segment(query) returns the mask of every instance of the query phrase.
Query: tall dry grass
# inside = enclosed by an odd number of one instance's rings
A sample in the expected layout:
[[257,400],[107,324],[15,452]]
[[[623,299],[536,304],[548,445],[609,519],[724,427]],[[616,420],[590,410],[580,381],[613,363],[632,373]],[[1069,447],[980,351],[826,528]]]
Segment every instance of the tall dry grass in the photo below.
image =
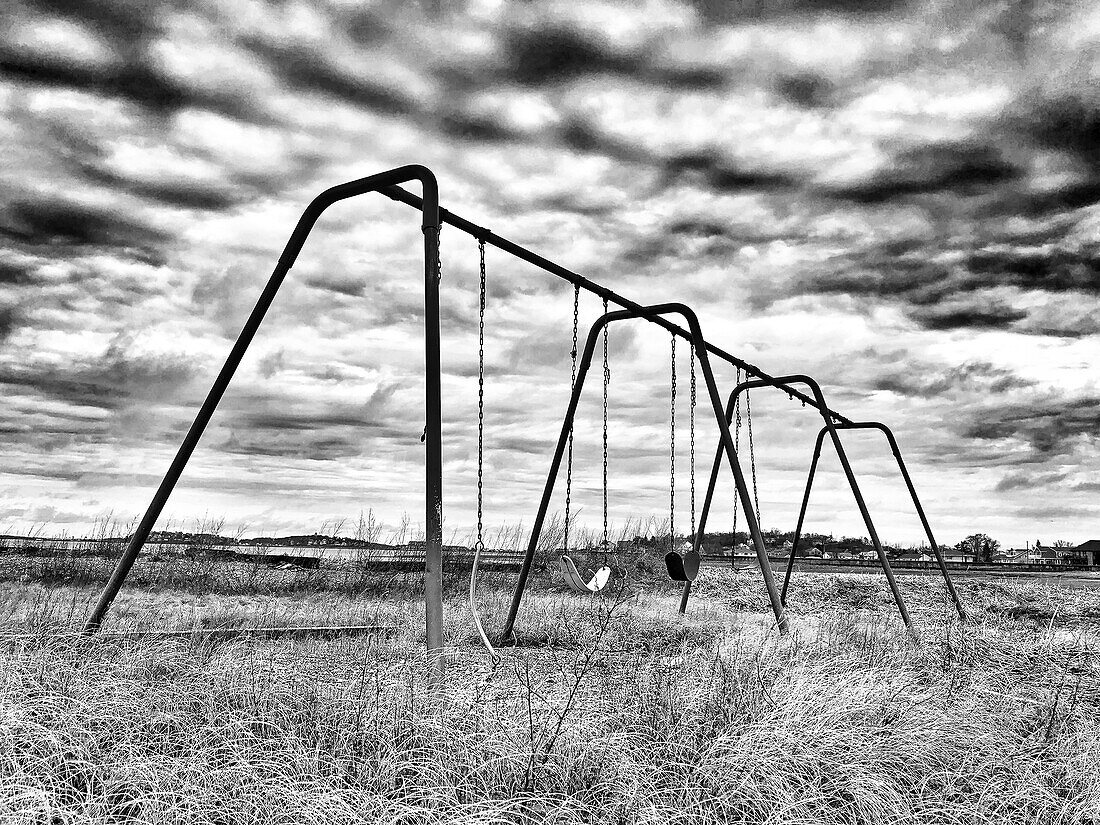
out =
[[[507,651],[496,668],[481,653],[461,600],[448,601],[449,679],[443,700],[432,700],[424,680],[422,612],[414,593],[286,593],[263,597],[264,614],[248,596],[134,588],[125,591],[112,627],[154,622],[162,627],[265,622],[333,623],[352,617],[394,625],[392,634],[330,640],[209,642],[82,639],[66,632],[94,592],[74,586],[5,586],[0,625],[32,633],[0,645],[0,818],[5,822],[289,823],[293,822],[1014,823],[1087,823],[1100,817],[1098,674],[1090,593],[1019,584],[960,583],[976,622],[954,625],[932,579],[902,578],[921,623],[921,644],[911,642],[892,613],[881,581],[866,576],[803,576],[792,596],[794,635],[775,636],[756,576],[709,570],[690,614],[677,619],[673,587],[628,589],[605,599],[582,599],[542,588],[531,595],[521,616],[521,637],[534,646]],[[482,586],[486,615],[499,616],[509,593],[490,577]],[[1011,612],[1020,604],[1042,608],[1037,615]]]

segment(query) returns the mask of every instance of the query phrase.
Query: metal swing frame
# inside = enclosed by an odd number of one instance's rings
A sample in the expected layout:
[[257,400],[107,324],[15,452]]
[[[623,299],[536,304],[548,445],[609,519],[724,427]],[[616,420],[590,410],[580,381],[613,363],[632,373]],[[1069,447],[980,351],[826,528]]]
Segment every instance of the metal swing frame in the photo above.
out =
[[[317,196],[306,207],[283,250],[274,269],[168,469],[84,625],[84,634],[97,632],[133,566],[276,295],[320,216],[336,202],[375,192],[420,211],[424,248],[425,446],[425,610],[426,648],[432,684],[440,687],[444,673],[442,579],[442,522],[443,488],[439,292],[439,233],[443,223],[452,227],[626,310],[628,316],[644,319],[685,340],[696,340],[696,357],[706,352],[744,370],[749,375],[772,380],[766,372],[684,329],[655,312],[575,272],[440,206],[438,184],[434,173],[423,165],[410,164],[333,186]],[[851,423],[848,419],[794,388],[782,388],[788,395],[820,410],[834,422]],[[422,187],[422,197],[403,189],[401,184],[418,181]]]
[[[878,429],[886,435],[917,512],[938,560],[947,587],[961,620],[965,621],[966,615],[932,533],[931,528],[893,434],[886,425],[876,422],[833,421],[822,411],[824,424],[817,436],[791,552],[788,558],[780,602],[786,607],[786,596],[813,483],[825,436],[829,435],[883,570],[903,623],[912,632],[912,621],[888,558],[883,547],[839,435],[839,430]],[[764,387],[775,387],[786,391],[790,384],[802,384],[809,388],[818,404],[814,405],[820,410],[828,409],[820,385],[808,375],[795,374],[775,378],[747,380],[737,385],[729,396],[726,409],[726,421],[731,421],[740,395],[752,389]],[[712,504],[720,465],[722,447],[719,443],[709,480],[694,549],[698,551]],[[693,581],[687,581],[684,586],[679,611],[685,613]]]
[[960,620],[966,622],[967,615],[955,587],[946,564],[910,475],[896,439],[891,429],[883,423],[867,421],[833,424],[831,434],[828,426],[823,426],[817,436],[791,550],[786,567],[781,594],[783,604],[786,605],[786,598],[808,506],[811,491],[826,434],[830,434],[834,445],[839,443],[837,431],[848,430],[878,430],[885,436],[910,496],[942,575],[948,592]]
[[[788,633],[788,622],[755,515],[751,510],[748,490],[735,450],[727,416],[723,414],[721,400],[708,353],[708,346],[702,334],[698,318],[690,308],[680,303],[667,303],[606,313],[593,324],[588,335],[577,373],[528,544],[499,641],[506,642],[514,639],[516,621],[563,458],[569,442],[579,401],[600,333],[612,322],[638,318],[652,318],[672,314],[679,314],[689,326],[693,356],[699,362],[720,434],[719,459],[724,451],[734,476],[738,493],[747,513],[747,521],[777,625],[781,633]],[[824,401],[817,397],[817,402],[824,406]],[[723,360],[734,361],[719,354]]]

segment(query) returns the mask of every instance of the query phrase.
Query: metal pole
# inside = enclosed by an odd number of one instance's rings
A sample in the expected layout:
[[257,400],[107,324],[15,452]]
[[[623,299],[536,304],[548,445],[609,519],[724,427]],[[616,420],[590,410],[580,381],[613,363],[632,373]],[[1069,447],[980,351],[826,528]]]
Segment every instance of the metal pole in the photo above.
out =
[[818,436],[808,474],[804,495],[801,506],[791,551],[787,564],[781,594],[784,605],[786,604],[786,597],[804,522],[813,482],[820,457],[823,439],[826,429],[823,427]]
[[[912,623],[902,595],[896,581],[887,557],[872,521],[868,509],[832,420],[827,416],[823,416],[826,428],[836,451],[871,540],[874,546],[900,614],[905,625],[912,632]],[[809,387],[817,400],[817,409],[827,409],[820,387],[814,379],[806,375],[796,374],[764,380],[745,381],[735,389],[734,393],[756,387],[785,385],[791,383],[800,383]]]
[[440,333],[439,312],[439,226],[424,226],[425,291],[425,508],[426,539],[425,550],[425,610],[426,650],[431,686],[438,691],[444,677],[443,630],[442,545],[442,459]]
[[696,349],[711,400],[713,411],[718,424],[730,467],[734,474],[736,485],[743,507],[769,597],[780,633],[786,635],[789,630],[786,613],[775,585],[774,577],[756,516],[736,453],[733,439],[722,405],[698,320],[693,311],[684,305],[678,305],[681,314],[689,324],[695,339]]
[[[439,220],[437,183],[432,172],[423,166],[409,165],[379,174],[338,185],[323,192],[306,207],[280,257],[275,268],[186,435],[170,466],[84,625],[83,632],[88,635],[99,629],[108,610],[120,590],[224,393],[285,277],[293,265],[317,219],[331,205],[341,200],[411,180],[418,180],[423,184],[424,196],[421,200],[424,228],[434,227],[438,231]],[[438,490],[438,486],[428,483],[428,493]]]
[[619,316],[621,312],[606,314],[593,325],[586,341],[582,356],[578,364],[576,376],[563,422],[527,547],[519,572],[517,581],[499,641],[503,645],[513,639],[515,624],[548,510],[557,477],[569,439],[585,378],[590,365],[600,331],[610,316]]
[[[440,222],[450,225],[486,243],[529,263],[546,272],[568,281],[616,305],[633,312],[633,317],[642,318],[685,340],[691,340],[691,333],[670,321],[651,312],[644,306],[623,296],[572,271],[446,209],[439,208]],[[759,368],[704,340],[703,347],[711,354],[745,370],[748,374],[773,382],[774,378]],[[381,194],[415,208],[420,208],[421,198],[397,186],[380,188]],[[821,410],[819,402],[813,397],[780,383],[770,383],[798,400]],[[848,418],[826,407],[822,411],[838,421],[847,422]]]
[[[610,322],[629,318],[644,317],[648,319],[666,313],[678,313],[689,323],[690,339],[695,345],[723,442],[745,510],[752,511],[748,490],[736,456],[732,437],[722,409],[721,402],[697,318],[691,309],[681,303],[667,303],[640,308],[644,314],[631,309],[608,313],[603,316],[593,325],[586,343],[571,396],[531,535],[501,636],[502,641],[510,639],[514,633],[514,627],[556,479],[572,426],[586,374],[590,364],[599,332]],[[765,582],[779,629],[784,634],[788,632],[788,626],[755,515],[751,514],[747,519]]]
[[932,532],[930,524],[910,476],[895,437],[890,428],[881,422],[852,422],[838,425],[838,429],[852,430],[857,429],[877,429],[885,435],[910,495],[916,511],[943,576],[947,588],[961,621],[967,621],[967,615],[951,578],[942,554]]

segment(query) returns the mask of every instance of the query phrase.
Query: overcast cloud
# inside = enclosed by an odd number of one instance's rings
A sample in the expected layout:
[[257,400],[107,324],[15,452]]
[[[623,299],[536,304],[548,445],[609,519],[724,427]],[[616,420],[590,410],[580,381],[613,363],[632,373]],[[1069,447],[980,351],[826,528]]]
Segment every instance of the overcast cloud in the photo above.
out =
[[[850,417],[893,426],[941,542],[985,531],[1007,543],[1100,536],[1097,469],[1100,381],[1100,12],[1090,3],[1006,2],[448,2],[435,18],[410,3],[86,0],[81,2],[9,2],[0,13],[0,374],[0,529],[81,533],[106,512],[125,519],[142,511],[306,203],[326,186],[413,162],[435,170],[444,206],[641,302],[682,300],[696,308],[709,339],[774,374],[806,372],[818,377],[832,405]],[[417,213],[378,195],[338,205],[324,216],[300,257],[165,513],[181,525],[209,513],[258,531],[309,531],[371,507],[387,524],[422,519],[422,301]],[[531,522],[568,395],[571,288],[490,248],[486,420],[488,522]],[[613,521],[668,512],[668,337],[640,323],[612,328],[610,471]],[[477,243],[448,226],[443,229],[445,513],[448,536],[473,524],[477,369]],[[752,401],[764,527],[792,528],[819,420],[795,402],[755,393]],[[915,543],[922,535],[878,434],[847,436],[882,536]],[[592,525],[599,509],[599,384],[582,404],[575,500]],[[863,529],[831,455],[811,506],[808,529],[859,535]],[[678,522],[688,531],[687,351],[679,347]],[[714,453],[714,424],[698,409],[700,474]],[[582,336],[602,308],[582,297]],[[729,482],[723,479],[723,509],[713,527],[729,529]]]

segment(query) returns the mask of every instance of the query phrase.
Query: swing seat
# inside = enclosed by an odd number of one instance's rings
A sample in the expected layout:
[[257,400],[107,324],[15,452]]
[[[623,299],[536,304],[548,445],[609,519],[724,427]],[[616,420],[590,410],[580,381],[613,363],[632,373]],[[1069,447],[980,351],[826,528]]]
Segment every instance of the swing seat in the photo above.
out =
[[692,548],[682,556],[678,553],[669,551],[665,557],[666,569],[671,580],[682,582],[692,582],[697,578],[701,560],[700,553]]
[[610,578],[611,568],[606,566],[599,568],[595,573],[591,581],[586,582],[577,569],[572,559],[564,555],[560,559],[560,567],[563,579],[570,589],[578,593],[587,594],[597,593],[605,588]]

